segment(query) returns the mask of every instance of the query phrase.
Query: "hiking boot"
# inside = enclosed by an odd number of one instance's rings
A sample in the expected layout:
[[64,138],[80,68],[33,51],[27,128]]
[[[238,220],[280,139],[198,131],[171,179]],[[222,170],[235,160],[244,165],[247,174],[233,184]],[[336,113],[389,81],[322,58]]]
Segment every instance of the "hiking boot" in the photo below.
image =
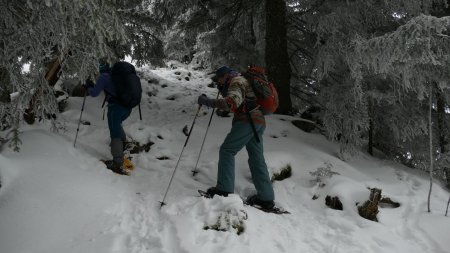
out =
[[246,203],[247,204],[252,206],[256,205],[259,206],[264,209],[273,209],[275,205],[274,202],[275,201],[265,201],[261,200],[256,196],[258,195],[254,195],[247,198]]
[[231,192],[227,192],[219,190],[215,187],[212,187],[206,190],[207,194],[211,197],[209,198],[213,198],[214,195],[218,195],[221,196],[226,197],[229,195],[227,194],[232,194]]
[[130,175],[130,173],[125,169],[124,169],[122,165],[118,163],[116,163],[112,160],[107,160],[109,161],[104,161],[105,164],[107,168],[118,174],[123,175]]

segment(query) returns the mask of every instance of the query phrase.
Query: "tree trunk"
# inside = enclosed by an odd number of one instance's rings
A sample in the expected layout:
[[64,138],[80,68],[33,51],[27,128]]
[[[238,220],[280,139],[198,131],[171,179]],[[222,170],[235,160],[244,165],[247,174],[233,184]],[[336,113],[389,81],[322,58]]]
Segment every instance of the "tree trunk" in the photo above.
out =
[[368,139],[369,137],[368,144],[368,153],[373,156],[373,130],[374,132],[373,125],[373,119],[372,121],[373,113],[373,105],[371,100],[369,99],[368,107],[369,113],[369,118],[370,116],[369,123],[369,128]]
[[269,80],[274,83],[277,89],[279,97],[279,106],[276,113],[283,114],[292,114],[292,104],[290,94],[290,86],[291,72],[287,50],[287,34],[286,11],[286,2],[283,0],[266,0],[266,37],[265,58],[268,75]]
[[[436,96],[437,104],[436,102],[438,116],[437,114],[437,118],[438,127],[439,141],[439,145],[440,153],[443,154],[447,153],[448,151],[446,147],[448,143],[447,131],[447,127],[445,121],[445,100],[443,96],[442,92],[437,86],[436,88]],[[450,185],[450,168],[444,167],[446,168],[442,168],[446,178],[447,184]]]
[[0,102],[5,103],[10,103],[11,101],[10,95],[11,91],[11,87],[9,79],[9,75],[6,69],[7,68],[0,67],[0,83],[2,83],[2,89],[0,89]]
[[368,152],[372,157],[373,155],[373,122],[371,118],[369,121],[369,135],[368,148]]
[[431,196],[433,181],[433,154],[432,135],[432,103],[433,91],[433,87],[434,86],[430,85],[429,100],[429,135],[430,163],[429,173],[430,179],[430,186],[428,196],[427,206],[428,208],[428,212],[431,212],[430,204],[431,200]]

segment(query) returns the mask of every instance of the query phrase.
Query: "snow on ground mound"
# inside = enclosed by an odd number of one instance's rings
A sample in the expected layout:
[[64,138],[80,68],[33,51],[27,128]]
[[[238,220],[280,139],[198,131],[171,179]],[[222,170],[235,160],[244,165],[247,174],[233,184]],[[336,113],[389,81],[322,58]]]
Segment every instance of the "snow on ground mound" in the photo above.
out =
[[[203,72],[193,71],[175,63],[172,68],[152,70],[145,68],[139,69],[144,91],[141,105],[143,121],[139,120],[138,110],[134,110],[123,126],[128,138],[143,143],[154,143],[147,152],[131,155],[136,167],[130,177],[117,175],[106,169],[99,159],[109,158],[109,134],[106,121],[102,120],[102,97],[87,99],[83,118],[91,125],[81,125],[76,149],[73,144],[83,98],[69,98],[67,111],[59,115],[66,130],[51,134],[48,125],[24,126],[22,136],[23,144],[20,154],[4,149],[0,155],[0,173],[3,185],[0,189],[0,252],[205,252],[428,252],[445,253],[450,247],[450,218],[443,215],[449,192],[435,184],[432,195],[432,213],[426,213],[426,198],[429,185],[425,175],[388,161],[376,159],[362,154],[352,162],[346,163],[336,158],[338,147],[320,135],[302,132],[292,124],[293,117],[274,115],[267,117],[268,124],[264,137],[265,155],[269,169],[273,174],[287,165],[292,166],[292,177],[273,183],[276,195],[276,204],[292,213],[285,215],[269,214],[243,204],[241,199],[255,192],[248,167],[246,150],[236,155],[236,187],[234,195],[206,199],[199,196],[196,190],[215,186],[219,147],[231,126],[231,118],[214,117],[198,167],[199,174],[192,176],[211,111],[203,107],[185,150],[163,207],[160,204],[186,139],[183,128],[191,125],[197,107],[196,102],[197,96],[204,93],[213,98],[218,90],[207,87],[209,80]],[[383,194],[402,204],[399,208],[380,208],[377,223],[359,217],[356,204],[368,200],[370,188],[382,188]],[[339,197],[343,204],[343,211],[333,210],[325,206],[326,195]],[[335,173],[318,183],[314,172],[321,168]]]

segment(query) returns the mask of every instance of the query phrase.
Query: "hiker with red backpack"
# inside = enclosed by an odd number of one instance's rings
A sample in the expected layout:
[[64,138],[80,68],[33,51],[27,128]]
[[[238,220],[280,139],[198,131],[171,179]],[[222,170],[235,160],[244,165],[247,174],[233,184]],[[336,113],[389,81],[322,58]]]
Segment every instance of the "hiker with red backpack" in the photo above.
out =
[[[134,66],[126,62],[119,62],[115,63],[112,69],[106,61],[100,61],[99,66],[100,75],[95,84],[88,85],[87,91],[90,96],[97,97],[103,90],[105,93],[105,99],[108,103],[108,108],[107,117],[111,140],[110,147],[113,159],[105,161],[107,168],[118,174],[129,175],[124,165],[124,145],[126,141],[126,135],[121,124],[129,117],[133,107],[140,103],[142,91],[140,81],[136,74]],[[129,161],[125,161],[126,165]]]
[[[217,184],[206,191],[209,198],[215,195],[226,196],[234,192],[235,174],[235,155],[245,146],[249,156],[248,162],[257,194],[248,198],[247,203],[251,205],[258,205],[265,209],[269,209],[274,208],[274,192],[265,160],[263,152],[263,146],[262,137],[266,124],[263,109],[267,109],[270,111],[264,113],[273,113],[277,106],[278,102],[278,98],[274,89],[268,91],[273,85],[267,85],[260,80],[255,75],[251,76],[253,72],[257,75],[263,69],[256,69],[256,71],[248,71],[243,76],[227,66],[223,66],[216,70],[212,81],[218,82],[218,88],[223,98],[221,99],[212,99],[204,95],[198,96],[198,104],[223,110],[233,112],[234,116],[231,129],[220,148],[218,168]],[[272,102],[264,104],[264,98],[261,94],[255,95],[261,92],[265,92],[272,98],[264,97]],[[264,87],[256,87],[259,80]]]

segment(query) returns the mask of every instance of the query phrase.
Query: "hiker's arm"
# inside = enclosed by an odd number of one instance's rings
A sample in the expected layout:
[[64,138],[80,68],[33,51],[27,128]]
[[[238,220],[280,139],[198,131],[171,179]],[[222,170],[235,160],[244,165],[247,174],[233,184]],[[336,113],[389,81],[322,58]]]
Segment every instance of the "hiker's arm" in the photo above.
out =
[[96,82],[96,84],[92,87],[88,89],[89,95],[93,97],[97,97],[104,89],[106,85],[106,83],[110,81],[107,75],[102,74],[100,76]]
[[231,81],[231,82],[228,89],[228,93],[226,97],[222,99],[216,99],[212,102],[214,102],[214,107],[218,108],[222,110],[233,112],[244,102],[244,84],[240,83],[236,78]]
[[242,79],[234,78],[231,82],[228,89],[227,96],[222,99],[211,99],[206,97],[206,95],[203,95],[198,98],[198,103],[202,105],[206,105],[209,107],[217,108],[225,111],[234,112],[238,108],[239,108],[244,101],[245,95],[245,88],[246,84]]

